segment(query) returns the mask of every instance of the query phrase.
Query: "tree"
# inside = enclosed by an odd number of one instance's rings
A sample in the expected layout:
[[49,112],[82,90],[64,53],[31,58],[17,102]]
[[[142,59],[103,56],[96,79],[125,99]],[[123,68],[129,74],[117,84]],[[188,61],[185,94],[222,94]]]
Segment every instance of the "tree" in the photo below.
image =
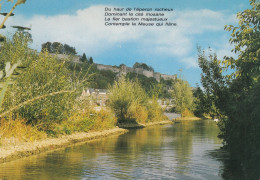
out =
[[80,59],[81,62],[87,62],[88,61],[86,57],[86,54],[84,52],[82,56]]
[[199,117],[203,117],[205,113],[206,114],[210,114],[208,113],[212,112],[211,105],[212,105],[210,101],[208,101],[208,99],[206,95],[198,85],[197,83],[197,86],[193,91],[194,110],[194,112],[195,116]]
[[154,69],[150,66],[148,66],[148,65],[144,63],[140,63],[136,62],[133,66],[134,70],[136,68],[141,68],[148,71],[154,71]]
[[42,52],[46,51],[51,53],[52,52],[51,47],[52,43],[48,41],[48,42],[42,44],[42,49],[41,50]]
[[89,59],[89,63],[92,64],[94,63],[93,58],[91,56]]
[[131,119],[129,112],[132,108],[133,110],[133,106],[141,108],[146,105],[148,100],[145,92],[141,87],[138,82],[134,81],[131,81],[123,76],[119,78],[119,80],[114,83],[114,85],[109,87],[109,105],[114,111],[118,120],[118,122],[124,122]]
[[[254,179],[256,177],[260,178],[260,155],[259,151],[260,147],[260,120],[259,122],[260,96],[259,92],[260,84],[260,4],[259,0],[250,0],[251,8],[237,14],[237,17],[239,21],[239,26],[226,26],[225,29],[231,32],[230,42],[235,46],[233,50],[238,56],[237,60],[231,57],[225,57],[223,62],[225,69],[220,67],[220,63],[212,58],[207,61],[206,62],[204,57],[199,55],[199,62],[204,74],[201,81],[204,81],[203,87],[207,89],[212,94],[214,104],[221,114],[223,114],[228,118],[222,117],[219,126],[221,131],[219,137],[223,138],[224,147],[229,151],[232,159],[238,160],[242,170],[244,169],[245,179]],[[221,72],[228,69],[232,69],[233,73],[223,76]],[[256,176],[252,176],[246,172],[252,172],[253,168]]]
[[198,49],[198,60],[199,66],[202,70],[201,77],[201,82],[205,92],[205,97],[207,102],[208,108],[208,112],[211,116],[212,118],[217,117],[219,118],[223,114],[224,114],[226,104],[227,96],[226,86],[227,84],[225,77],[222,75],[223,69],[221,66],[221,61],[218,60],[216,54],[211,53],[211,49],[209,49],[209,55],[207,56],[205,51],[202,51],[199,47]]
[[172,96],[174,100],[177,113],[178,112],[183,113],[185,109],[192,110],[193,97],[192,93],[192,89],[188,83],[187,81],[181,79],[177,79],[173,86],[173,89]]
[[69,46],[68,44],[64,44],[63,46],[63,44],[59,42],[55,42],[51,43],[52,42],[47,42],[42,44],[42,50],[41,50],[42,52],[47,51],[50,53],[66,54],[71,55],[76,55],[77,53],[74,47]]
[[51,48],[53,53],[63,54],[64,50],[63,52],[63,44],[62,44],[59,42],[53,42]]
[[[259,101],[260,96],[259,92],[260,64],[260,4],[259,0],[250,0],[251,8],[239,13],[238,12],[239,25],[238,27],[230,26],[226,26],[225,29],[232,32],[230,42],[235,45],[234,52],[238,54],[238,59],[230,58],[225,58],[224,62],[227,68],[231,68],[235,71],[230,78],[232,78],[229,89],[231,97],[228,106],[228,110],[226,114],[229,118],[221,123],[221,136],[228,148],[233,154],[235,156],[242,160],[243,164],[249,167],[255,166],[260,160],[260,155],[256,149],[260,150],[260,144],[259,140],[260,136],[260,124],[258,112],[259,112]],[[236,152],[236,148],[241,151]],[[260,166],[258,163],[258,167],[260,170]]]
[[260,64],[259,60],[260,58],[260,29],[260,5],[259,0],[250,0],[250,3],[253,9],[248,9],[243,12],[237,13],[237,17],[239,20],[239,27],[235,27],[231,25],[229,26],[225,26],[225,29],[232,32],[230,42],[236,46],[232,51],[240,55],[236,60],[232,58],[226,58],[225,62],[226,66],[236,70],[235,71],[234,75],[238,77],[242,81],[244,81],[244,87],[250,87],[251,84],[255,82],[255,78],[259,77],[259,72],[260,72],[259,68]]
[[64,53],[63,51],[64,54],[76,55],[77,53],[74,47],[69,46],[68,44],[64,44],[63,49]]
[[146,92],[150,92],[152,88],[156,83],[157,85],[157,82],[155,78],[151,77],[149,78],[141,74],[139,74],[132,72],[128,72],[130,73],[127,73],[126,77],[130,79],[130,80],[134,80],[138,79],[138,81],[142,87]]

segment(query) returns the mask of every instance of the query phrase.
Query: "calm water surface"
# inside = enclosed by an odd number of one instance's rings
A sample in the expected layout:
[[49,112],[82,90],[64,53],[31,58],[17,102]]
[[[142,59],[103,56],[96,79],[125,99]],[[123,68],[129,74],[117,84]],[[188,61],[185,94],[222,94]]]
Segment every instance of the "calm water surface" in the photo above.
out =
[[93,178],[102,179],[207,179],[205,180],[221,179],[221,163],[211,156],[210,154],[221,147],[221,141],[217,138],[218,128],[214,121],[210,120],[204,121],[190,121],[169,125],[157,126],[136,130],[132,130],[126,134],[113,136],[79,145],[70,147],[64,149],[25,158],[0,165],[0,179],[95,179]]

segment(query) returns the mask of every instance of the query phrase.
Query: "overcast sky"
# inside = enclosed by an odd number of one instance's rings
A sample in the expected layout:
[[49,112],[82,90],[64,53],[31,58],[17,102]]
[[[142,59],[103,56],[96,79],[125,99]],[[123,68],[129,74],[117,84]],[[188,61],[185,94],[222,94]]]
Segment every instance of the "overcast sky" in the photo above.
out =
[[[248,8],[250,8],[249,1],[245,0],[165,0],[130,0],[132,1],[121,0],[27,0],[26,4],[18,6],[14,13],[16,14],[7,21],[6,26],[18,25],[32,27],[31,33],[33,37],[33,42],[32,47],[38,50],[41,50],[41,44],[48,41],[52,42],[57,41],[62,43],[66,43],[76,48],[79,55],[81,55],[85,52],[87,56],[92,56],[96,63],[111,65],[116,65],[125,64],[132,67],[135,62],[142,62],[152,66],[158,72],[166,74],[178,74],[181,68],[185,79],[193,86],[200,81],[200,70],[197,63],[197,46],[204,48],[211,47],[221,59],[225,55],[233,55],[230,51],[232,48],[229,43],[229,33],[224,30],[224,25],[237,24],[236,13]],[[173,8],[174,11],[166,15],[172,22],[176,22],[178,26],[172,27],[108,27],[104,25],[104,7],[143,8]],[[9,3],[4,3],[2,12],[10,9]],[[0,33],[12,32],[11,28],[7,28]]]

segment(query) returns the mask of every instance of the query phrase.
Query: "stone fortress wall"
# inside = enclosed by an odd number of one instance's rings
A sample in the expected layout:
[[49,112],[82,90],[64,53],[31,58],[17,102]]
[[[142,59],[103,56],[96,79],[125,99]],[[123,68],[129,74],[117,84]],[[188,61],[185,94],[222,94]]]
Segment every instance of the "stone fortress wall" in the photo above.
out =
[[[135,68],[135,69],[131,67],[127,67],[126,65],[115,66],[99,64],[96,64],[97,68],[97,69],[102,70],[109,70],[120,75],[126,75],[126,74],[131,72],[132,73],[136,73],[142,75],[143,75],[149,78],[152,77],[156,79],[158,83],[159,82],[161,78],[165,80],[174,80],[176,79],[176,75],[169,75],[158,73],[160,72],[149,71],[142,68]],[[81,62],[80,61],[80,56],[73,56],[72,61],[76,63],[83,63]],[[59,59],[65,59],[69,57],[68,55],[60,54],[57,55]],[[70,58],[71,60],[71,57]]]
[[152,77],[156,79],[159,83],[161,78],[165,80],[174,80],[176,79],[176,75],[169,75],[158,73],[160,72],[149,71],[142,68],[135,68],[135,69],[130,67],[124,66],[126,65],[121,65],[120,67],[108,65],[98,64],[96,64],[97,68],[97,69],[102,70],[109,70],[115,73],[123,74],[126,75],[128,73],[133,72],[138,74],[143,75],[149,78]]

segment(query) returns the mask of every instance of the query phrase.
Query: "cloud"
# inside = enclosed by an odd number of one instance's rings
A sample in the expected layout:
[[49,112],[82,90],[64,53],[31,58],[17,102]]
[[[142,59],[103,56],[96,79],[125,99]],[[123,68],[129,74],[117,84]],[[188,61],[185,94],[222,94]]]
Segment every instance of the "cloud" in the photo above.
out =
[[235,17],[237,17],[233,14],[229,15],[225,15],[224,13],[210,10],[208,9],[200,9],[202,10],[184,11],[177,11],[176,14],[177,17],[176,20],[180,29],[186,34],[199,34],[208,31],[219,31],[223,30],[224,26],[227,24],[233,23],[235,21]]
[[184,62],[185,62],[185,63],[187,66],[187,68],[198,68],[198,65],[197,58],[191,57],[188,57],[184,58],[179,61]]
[[86,51],[90,53],[97,53],[109,48],[119,42],[125,42],[129,40],[133,40],[139,37],[139,32],[131,31],[131,28],[125,28],[121,27],[117,28],[106,28],[104,25],[104,6],[93,6],[88,8],[77,11],[75,15],[66,15],[46,16],[42,16],[36,15],[29,19],[25,19],[21,17],[10,21],[10,24],[22,24],[28,26],[32,25],[32,33],[34,44],[38,45],[48,41],[52,42],[56,41],[69,44],[70,45],[75,46],[78,51],[82,52]]
[[[36,15],[28,19],[19,16],[13,19],[10,19],[10,24],[20,24],[26,26],[32,25],[32,34],[34,42],[34,46],[40,51],[41,44],[49,41],[53,42],[56,41],[68,44],[75,47],[80,54],[84,52],[93,55],[106,52],[112,47],[117,47],[119,43],[121,47],[122,44],[130,42],[135,43],[138,48],[144,52],[141,53],[155,53],[164,56],[174,57],[191,68],[196,68],[196,57],[193,56],[195,44],[195,36],[207,32],[214,32],[223,31],[224,25],[234,22],[234,15],[226,15],[222,12],[218,12],[206,9],[196,10],[174,11],[174,13],[167,13],[166,16],[173,22],[177,22],[178,26],[176,27],[108,27],[104,25],[104,13],[105,5],[96,5],[87,8],[78,10],[75,14],[67,14],[51,16]],[[224,48],[219,50],[220,53],[225,53]]]

